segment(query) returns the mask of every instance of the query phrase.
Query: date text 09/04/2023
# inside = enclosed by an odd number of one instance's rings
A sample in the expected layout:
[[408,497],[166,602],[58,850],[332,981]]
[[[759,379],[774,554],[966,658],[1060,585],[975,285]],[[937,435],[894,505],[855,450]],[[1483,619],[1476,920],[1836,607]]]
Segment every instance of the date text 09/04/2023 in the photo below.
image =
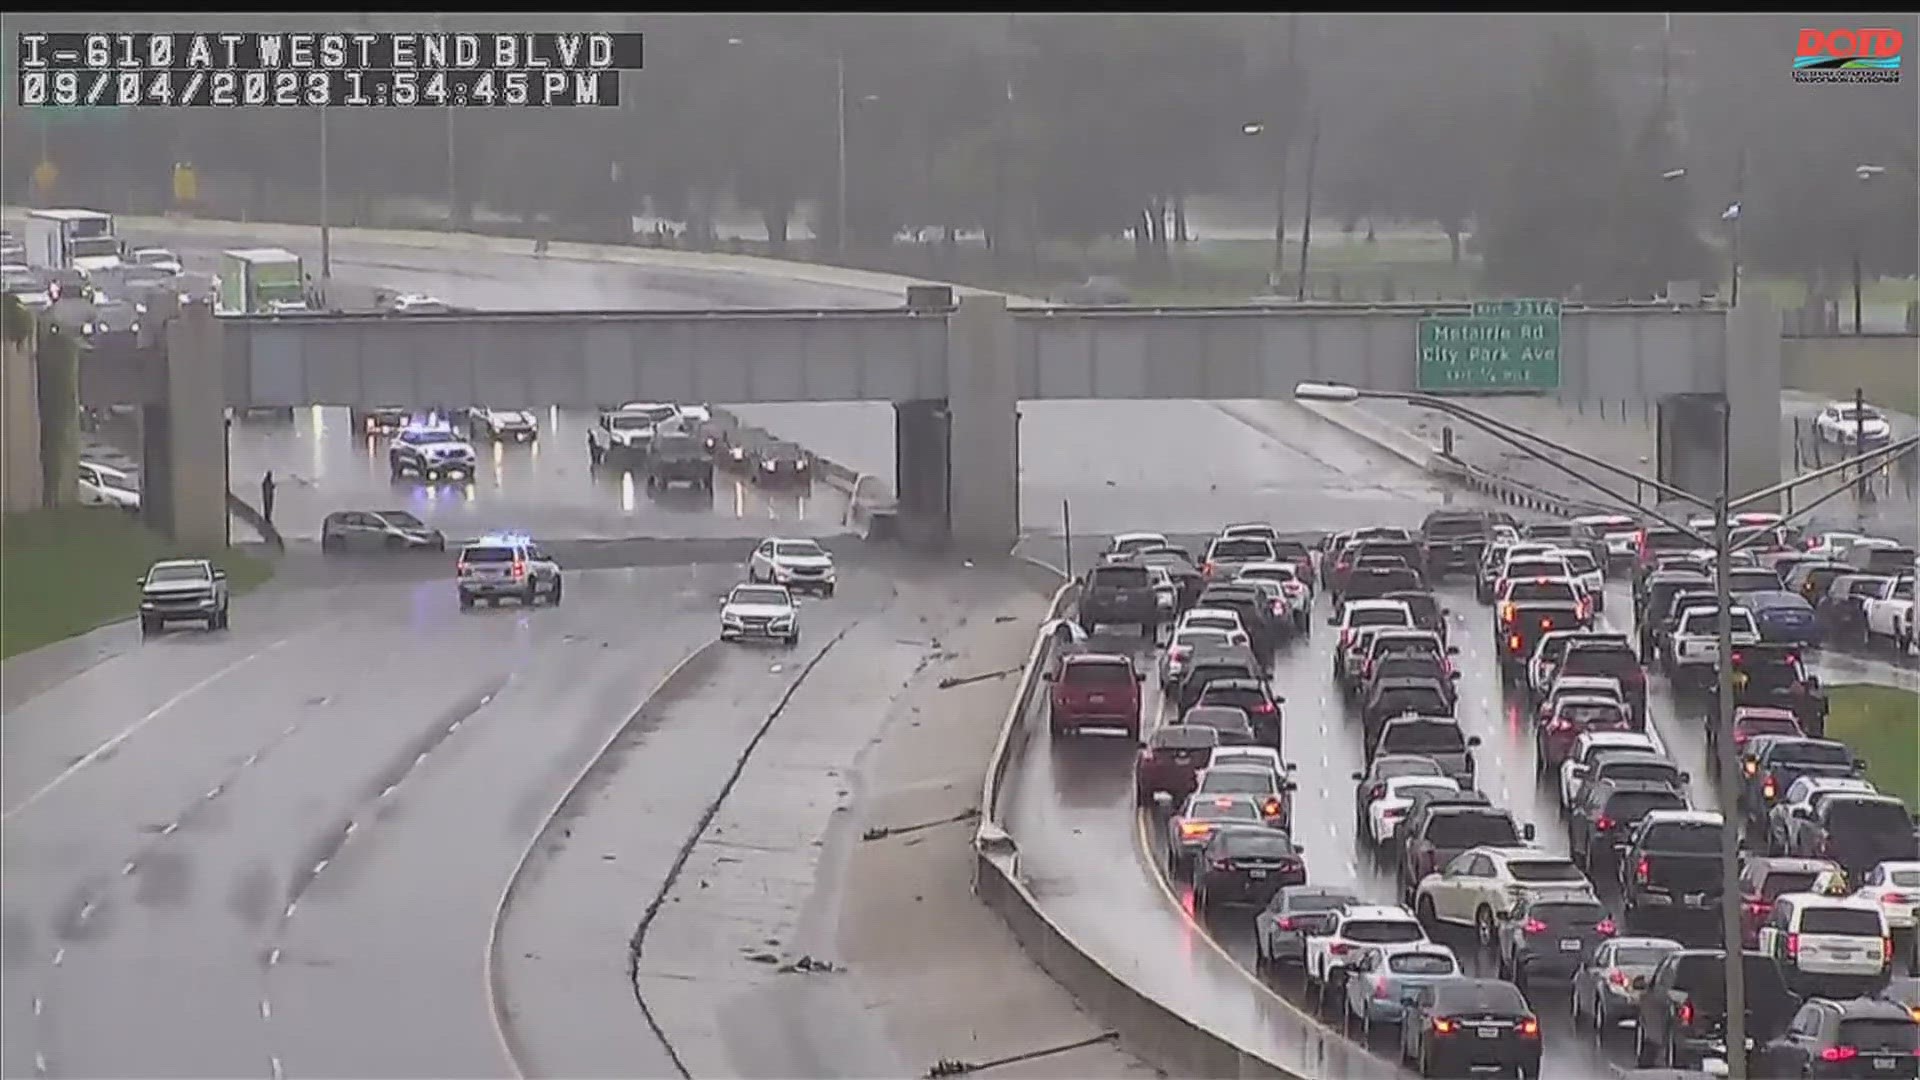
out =
[[620,98],[619,71],[506,71],[465,69],[434,71],[357,70],[331,71],[224,70],[172,71],[28,71],[20,73],[19,103],[28,107],[210,106],[215,107],[435,107],[618,106]]

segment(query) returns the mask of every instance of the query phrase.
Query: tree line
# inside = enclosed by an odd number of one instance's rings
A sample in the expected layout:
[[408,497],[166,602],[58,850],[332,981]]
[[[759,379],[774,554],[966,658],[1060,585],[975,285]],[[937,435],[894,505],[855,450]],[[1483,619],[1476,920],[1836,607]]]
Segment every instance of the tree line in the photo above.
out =
[[[1737,200],[1743,260],[1754,269],[1843,272],[1857,255],[1870,273],[1915,273],[1915,97],[1910,87],[1794,84],[1789,67],[1800,15],[1737,15],[1635,15],[790,14],[587,16],[547,28],[639,30],[647,35],[646,70],[625,76],[617,109],[334,110],[327,118],[330,189],[345,200],[409,197],[616,229],[641,206],[699,233],[724,206],[757,212],[777,250],[798,213],[822,244],[875,248],[914,228],[951,242],[965,234],[1001,251],[1038,240],[1084,242],[1127,234],[1146,269],[1183,239],[1188,200],[1219,195],[1281,209],[1284,232],[1297,239],[1310,181],[1320,229],[1363,218],[1430,224],[1452,237],[1456,259],[1476,251],[1490,285],[1513,292],[1602,298],[1650,296],[1674,278],[1718,279],[1734,227],[1721,214]],[[153,203],[167,200],[172,161],[192,161],[206,185],[238,190],[255,213],[318,192],[320,115],[310,110],[134,110],[42,120],[9,107],[4,136],[8,197],[20,199],[43,147],[67,176],[106,176]],[[352,29],[499,29],[492,18],[361,15]],[[200,19],[93,13],[85,29],[205,29]],[[220,28],[285,30],[296,20],[222,15]],[[1886,15],[1884,23],[1912,28],[1912,15]],[[1883,168],[1863,183],[1857,164]]]

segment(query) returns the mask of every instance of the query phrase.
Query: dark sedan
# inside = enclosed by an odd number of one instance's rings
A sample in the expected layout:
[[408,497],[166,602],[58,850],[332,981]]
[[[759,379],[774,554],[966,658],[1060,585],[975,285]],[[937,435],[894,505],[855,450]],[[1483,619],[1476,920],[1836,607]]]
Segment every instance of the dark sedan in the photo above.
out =
[[1195,909],[1205,915],[1218,906],[1233,903],[1265,905],[1280,887],[1306,884],[1304,848],[1295,846],[1286,832],[1276,829],[1262,830],[1228,829],[1216,831],[1201,851],[1194,868]]
[[1284,965],[1304,966],[1306,937],[1310,934],[1324,934],[1331,930],[1340,911],[1349,905],[1359,902],[1357,895],[1341,887],[1303,886],[1283,887],[1256,919],[1256,970],[1267,974]]
[[323,552],[430,550],[445,551],[446,539],[441,530],[428,525],[409,512],[397,510],[382,511],[340,511],[329,514],[323,521],[321,544]]
[[1777,589],[1747,593],[1742,602],[1752,612],[1763,643],[1816,646],[1821,644],[1823,636],[1814,608],[1798,593]]
[[811,482],[812,466],[809,455],[794,443],[774,441],[760,444],[749,452],[749,474],[755,483],[778,484],[805,484]]

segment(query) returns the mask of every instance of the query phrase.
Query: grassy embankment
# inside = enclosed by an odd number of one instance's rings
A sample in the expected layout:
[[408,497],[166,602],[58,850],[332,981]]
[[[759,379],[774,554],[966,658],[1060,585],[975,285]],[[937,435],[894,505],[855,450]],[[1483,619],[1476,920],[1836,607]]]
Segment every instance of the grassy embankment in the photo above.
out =
[[[124,512],[101,508],[69,508],[0,515],[0,657],[8,657],[135,615],[138,596],[134,583],[152,561],[183,552]],[[260,584],[273,572],[271,563],[236,552],[229,552],[214,561],[227,572],[236,595]]]
[[1868,762],[1868,778],[1884,792],[1904,799],[1910,810],[1920,811],[1920,693],[1879,685],[1851,684],[1832,687],[1830,694],[1830,710],[1825,734],[1846,743]]

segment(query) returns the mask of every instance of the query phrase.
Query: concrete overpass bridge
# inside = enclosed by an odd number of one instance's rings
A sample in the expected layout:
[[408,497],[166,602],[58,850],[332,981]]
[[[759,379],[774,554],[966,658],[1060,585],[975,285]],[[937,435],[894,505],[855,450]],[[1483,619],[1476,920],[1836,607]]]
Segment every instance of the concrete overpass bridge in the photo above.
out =
[[[167,321],[163,336],[138,349],[93,352],[82,365],[82,402],[148,406],[148,484],[166,526],[183,539],[210,544],[225,536],[223,406],[497,404],[592,408],[632,399],[729,403],[874,400],[895,403],[899,510],[968,553],[1004,553],[1018,532],[1019,401],[1057,399],[1249,399],[1286,397],[1300,380],[1328,380],[1381,389],[1414,389],[1419,319],[1467,313],[1466,304],[1315,304],[1227,308],[1012,307],[999,295],[921,296],[898,308],[731,311],[504,312],[409,316],[331,315],[216,317],[205,307],[183,309]],[[1562,393],[1639,403],[1681,393],[1724,393],[1733,411],[1735,486],[1754,487],[1777,480],[1780,372],[1778,318],[1761,301],[1737,309],[1632,305],[1563,308],[1559,350]],[[1115,441],[1153,439],[1154,432],[1114,431]]]

